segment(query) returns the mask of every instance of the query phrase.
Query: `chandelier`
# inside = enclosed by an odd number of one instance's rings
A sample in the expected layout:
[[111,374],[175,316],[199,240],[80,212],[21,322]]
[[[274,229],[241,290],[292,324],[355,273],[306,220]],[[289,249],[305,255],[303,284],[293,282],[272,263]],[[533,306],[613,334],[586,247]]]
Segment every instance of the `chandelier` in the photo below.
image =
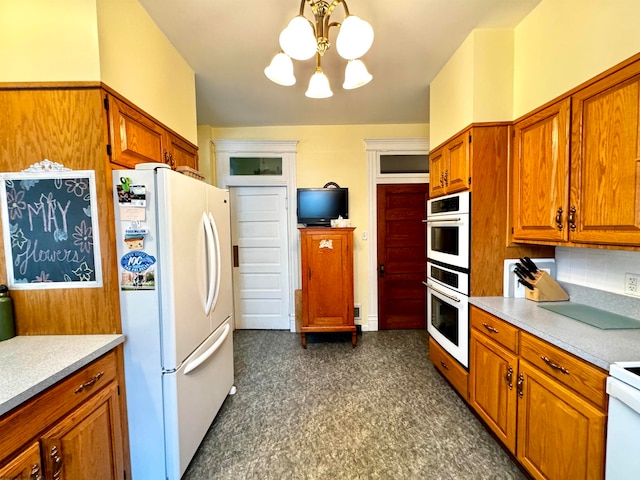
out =
[[[328,80],[321,66],[321,58],[331,46],[329,39],[329,30],[333,27],[338,27],[339,31],[336,40],[336,49],[339,55],[347,61],[343,89],[354,89],[369,83],[373,77],[360,59],[372,46],[374,34],[371,25],[358,17],[350,14],[346,2],[342,0],[327,1],[321,0],[301,0],[299,14],[290,21],[288,25],[281,33],[279,39],[281,50],[273,59],[268,67],[264,70],[266,77],[279,85],[288,86],[294,85],[296,81],[293,71],[293,60],[307,60],[316,55],[316,69],[310,80],[305,96],[312,98],[327,98],[333,95]],[[334,10],[340,3],[344,7],[345,18],[341,23],[331,22],[331,16]],[[305,3],[308,3],[314,16],[314,23],[304,16]]]

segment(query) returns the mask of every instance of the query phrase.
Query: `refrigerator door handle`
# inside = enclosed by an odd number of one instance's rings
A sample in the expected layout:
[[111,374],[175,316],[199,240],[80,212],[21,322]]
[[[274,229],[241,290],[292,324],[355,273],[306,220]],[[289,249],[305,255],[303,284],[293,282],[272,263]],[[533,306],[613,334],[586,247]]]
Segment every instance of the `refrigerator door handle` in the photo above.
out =
[[185,375],[188,374],[196,369],[209,358],[214,354],[226,339],[230,331],[230,324],[228,323],[224,326],[224,330],[220,337],[216,340],[214,344],[198,357],[186,365],[184,372]]
[[209,218],[213,233],[213,238],[215,245],[215,281],[214,283],[215,287],[215,291],[213,296],[212,305],[213,309],[217,303],[219,295],[220,290],[221,270],[222,265],[221,260],[221,251],[220,238],[217,226],[213,215],[209,213]]
[[213,234],[211,224],[205,212],[202,217],[206,240],[206,246],[208,262],[208,273],[207,296],[205,304],[205,314],[209,316],[214,300],[214,284],[213,277],[216,264],[214,256],[214,249],[215,251]]

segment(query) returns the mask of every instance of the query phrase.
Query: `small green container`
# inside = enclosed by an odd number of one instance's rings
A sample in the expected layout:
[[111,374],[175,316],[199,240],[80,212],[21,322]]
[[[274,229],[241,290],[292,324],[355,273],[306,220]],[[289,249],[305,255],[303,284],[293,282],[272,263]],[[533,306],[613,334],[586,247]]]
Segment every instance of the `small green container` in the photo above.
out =
[[0,342],[11,338],[15,336],[15,328],[13,306],[13,301],[9,295],[9,291],[6,285],[2,284],[0,287]]

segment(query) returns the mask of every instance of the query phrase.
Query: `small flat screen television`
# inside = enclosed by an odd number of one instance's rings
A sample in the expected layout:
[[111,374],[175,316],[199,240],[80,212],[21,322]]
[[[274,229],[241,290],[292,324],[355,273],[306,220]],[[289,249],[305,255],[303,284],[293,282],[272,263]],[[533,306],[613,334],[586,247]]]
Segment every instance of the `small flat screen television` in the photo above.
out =
[[348,188],[299,188],[297,191],[297,220],[299,224],[303,224],[307,226],[330,226],[330,219],[336,219],[340,216],[345,219],[348,218]]

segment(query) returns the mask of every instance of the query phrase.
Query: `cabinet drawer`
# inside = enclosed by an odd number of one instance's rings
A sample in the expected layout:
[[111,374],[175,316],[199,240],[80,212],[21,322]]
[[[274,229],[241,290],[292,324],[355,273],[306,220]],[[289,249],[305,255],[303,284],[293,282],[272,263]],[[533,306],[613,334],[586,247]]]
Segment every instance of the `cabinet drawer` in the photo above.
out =
[[480,331],[496,342],[508,349],[514,353],[518,354],[518,329],[512,325],[476,307],[471,306],[471,326]]
[[42,471],[40,449],[39,443],[36,441],[29,446],[14,458],[0,468],[0,479],[30,479],[37,480],[42,479]]
[[0,451],[2,455],[14,453],[29,441],[37,436],[46,428],[105,386],[116,379],[117,369],[117,364],[115,351],[111,351],[85,367],[61,381],[31,400],[0,418],[0,429],[3,433],[0,437]]
[[523,331],[520,340],[520,356],[546,373],[592,402],[603,410],[607,409],[607,396],[605,392],[607,372],[599,369],[578,358]]
[[430,338],[429,341],[429,356],[435,367],[444,375],[463,398],[467,401],[468,395],[468,372],[461,366],[436,342]]

